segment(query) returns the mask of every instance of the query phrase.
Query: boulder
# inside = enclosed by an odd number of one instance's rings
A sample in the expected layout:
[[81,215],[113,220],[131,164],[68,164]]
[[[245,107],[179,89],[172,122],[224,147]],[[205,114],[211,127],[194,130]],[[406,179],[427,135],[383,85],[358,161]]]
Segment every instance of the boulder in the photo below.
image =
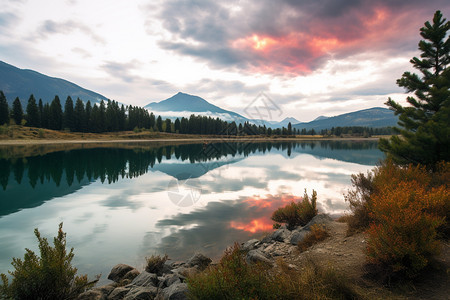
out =
[[299,231],[295,231],[291,236],[289,241],[292,245],[296,245],[305,238],[308,233],[311,231],[303,229]]
[[315,225],[316,224],[321,224],[326,226],[327,225],[331,222],[333,222],[333,220],[329,215],[325,214],[318,214],[309,222],[307,223],[303,229],[306,230],[310,230],[311,226]]
[[163,289],[172,285],[173,284],[177,283],[181,283],[181,279],[177,276],[174,274],[168,274],[160,280],[159,288]]
[[187,296],[188,288],[186,283],[176,283],[178,284],[174,284],[167,288],[163,290],[163,299],[166,300],[188,300]]
[[272,263],[266,254],[260,250],[252,250],[248,252],[245,259],[246,259],[247,263],[267,263],[271,265],[272,265]]
[[117,287],[108,295],[107,299],[110,300],[120,300],[124,298],[126,294],[130,291],[130,288],[124,287]]
[[191,267],[186,267],[182,266],[172,270],[173,274],[184,280],[184,279],[190,275],[193,275],[198,273],[201,271],[197,266]]
[[132,287],[130,291],[125,295],[124,300],[141,300],[154,299],[157,294],[158,290],[157,288],[153,286],[149,287],[135,286],[137,287]]
[[131,281],[135,279],[139,274],[140,276],[140,272],[136,269],[133,269],[131,270],[124,275],[122,279],[127,279]]
[[149,287],[151,286],[156,287],[158,283],[158,279],[156,274],[150,273],[146,272],[148,271],[144,271],[138,275],[131,283],[132,286],[142,286]]
[[197,253],[186,262],[186,266],[191,267],[197,266],[200,270],[204,270],[212,261],[211,259],[207,257],[200,253]]
[[260,242],[258,239],[252,239],[242,244],[241,249],[245,251],[249,251],[255,249]]
[[124,264],[119,264],[115,266],[114,266],[111,271],[107,278],[116,282],[120,282],[123,278],[125,274],[134,269],[134,268],[128,265]]
[[287,229],[278,229],[264,238],[262,241],[262,243],[271,243],[275,241],[284,242],[284,240],[288,238],[290,236],[291,232]]
[[94,288],[93,290],[96,290],[107,296],[117,287],[117,283],[112,283],[110,284]]

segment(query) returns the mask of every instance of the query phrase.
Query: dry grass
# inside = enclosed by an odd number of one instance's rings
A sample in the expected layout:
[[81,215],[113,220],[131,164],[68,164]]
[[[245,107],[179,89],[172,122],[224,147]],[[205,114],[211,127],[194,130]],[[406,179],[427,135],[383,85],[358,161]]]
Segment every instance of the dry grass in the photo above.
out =
[[326,239],[326,238],[330,236],[329,232],[328,231],[324,226],[316,224],[314,224],[311,228],[311,232],[307,234],[303,240],[298,243],[298,248],[300,252],[304,252],[305,251],[310,247],[315,244]]

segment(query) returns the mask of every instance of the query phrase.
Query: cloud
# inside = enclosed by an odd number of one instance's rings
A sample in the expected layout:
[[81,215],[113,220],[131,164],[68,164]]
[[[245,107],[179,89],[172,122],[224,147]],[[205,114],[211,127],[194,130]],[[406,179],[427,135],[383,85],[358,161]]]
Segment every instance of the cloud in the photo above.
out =
[[342,59],[361,52],[381,52],[391,55],[400,53],[406,49],[416,48],[419,28],[427,20],[431,19],[435,9],[450,10],[450,4],[442,0],[430,0],[425,7],[422,1],[400,1],[338,0],[298,1],[286,0],[274,2],[269,0],[254,2],[243,1],[225,2],[215,2],[191,0],[187,1],[173,0],[163,2],[157,14],[167,35],[158,42],[162,48],[180,54],[210,62],[212,67],[244,70],[250,72],[281,74],[290,73],[294,75],[307,74],[321,67],[331,58]]
[[12,13],[8,12],[0,12],[0,28],[8,28],[14,25],[19,19],[20,18],[16,15]]
[[88,36],[95,42],[101,44],[105,44],[106,42],[102,37],[98,35],[92,30],[87,26],[78,22],[71,20],[66,21],[62,22],[58,22],[51,20],[45,20],[40,25],[37,30],[37,35],[42,38],[46,38],[50,35],[57,34],[69,34],[75,31],[79,31]]

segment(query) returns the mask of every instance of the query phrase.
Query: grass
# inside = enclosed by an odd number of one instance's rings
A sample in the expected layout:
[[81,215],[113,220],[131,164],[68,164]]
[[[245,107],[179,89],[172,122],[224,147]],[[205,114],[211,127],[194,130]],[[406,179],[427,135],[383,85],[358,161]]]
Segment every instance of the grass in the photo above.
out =
[[330,235],[327,229],[323,226],[316,224],[314,224],[311,228],[311,232],[307,234],[303,240],[298,243],[298,248],[300,252],[304,252],[305,251],[310,247],[315,244],[326,239],[326,238],[330,236]]
[[187,280],[189,290],[188,299],[195,299],[351,299],[362,298],[347,278],[337,273],[332,267],[322,268],[311,259],[300,272],[291,268],[280,258],[273,268],[264,264],[251,264],[246,262],[244,253],[236,243],[234,246],[226,250],[219,263],[215,266],[211,266],[201,273],[190,275]]
[[153,255],[149,257],[146,258],[147,266],[146,264],[145,270],[150,273],[159,274],[161,274],[165,263],[168,259],[168,255],[166,254],[163,256],[157,255]]

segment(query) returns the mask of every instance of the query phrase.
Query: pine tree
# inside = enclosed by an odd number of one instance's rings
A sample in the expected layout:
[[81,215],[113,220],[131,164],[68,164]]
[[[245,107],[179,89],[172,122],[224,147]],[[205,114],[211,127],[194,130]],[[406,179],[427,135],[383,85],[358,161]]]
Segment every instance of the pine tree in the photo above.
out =
[[179,133],[180,131],[181,123],[179,118],[178,117],[175,121],[174,125],[174,129],[176,133]]
[[7,100],[3,92],[4,91],[0,91],[0,125],[7,124],[9,124],[9,109]]
[[42,128],[50,128],[49,123],[51,113],[50,112],[50,104],[48,103],[46,103],[43,107],[41,120],[41,124]]
[[69,96],[68,96],[65,103],[64,108],[63,127],[63,128],[68,129],[71,131],[74,131],[75,129],[75,124],[74,107],[72,98]]
[[48,124],[50,129],[57,130],[61,130],[62,128],[62,123],[63,117],[62,108],[59,97],[55,95],[55,97],[50,105],[49,118]]
[[423,74],[421,76],[406,71],[397,82],[399,86],[403,87],[410,93],[414,92],[416,98],[412,96],[407,97],[408,107],[404,107],[390,98],[386,103],[399,117],[398,125],[402,128],[395,128],[401,136],[393,136],[388,140],[383,138],[380,142],[380,149],[385,152],[396,162],[402,164],[412,163],[417,164],[423,164],[433,168],[438,161],[450,161],[450,37],[447,33],[450,29],[450,22],[446,22],[440,11],[436,11],[431,25],[428,20],[419,32],[424,39],[419,42],[420,58],[415,57],[410,60],[411,64]]
[[84,104],[80,98],[77,98],[77,99],[74,110],[74,130],[78,132],[83,132],[85,131],[86,123],[86,116],[85,111]]
[[92,119],[91,121],[92,115],[91,117],[92,111],[92,105],[90,101],[89,100],[86,104],[85,111],[85,123],[86,121],[85,128],[86,132],[92,132]]
[[43,106],[44,108],[42,100],[40,97],[38,105],[39,121],[39,127],[44,127],[43,124],[44,120],[43,122]]
[[12,114],[14,120],[17,125],[21,125],[22,120],[23,116],[23,111],[21,103],[18,97],[16,97],[13,103],[13,107]]
[[156,121],[156,128],[160,133],[162,130],[162,120],[161,116],[158,116],[158,117]]
[[99,107],[98,125],[99,132],[105,132],[106,130],[106,109],[104,101],[102,100]]
[[171,119],[167,118],[165,121],[165,132],[170,133],[171,131],[171,123],[172,125]]
[[27,126],[34,127],[39,127],[39,113],[37,104],[33,94],[29,98],[26,110],[27,114],[26,118],[27,120]]

